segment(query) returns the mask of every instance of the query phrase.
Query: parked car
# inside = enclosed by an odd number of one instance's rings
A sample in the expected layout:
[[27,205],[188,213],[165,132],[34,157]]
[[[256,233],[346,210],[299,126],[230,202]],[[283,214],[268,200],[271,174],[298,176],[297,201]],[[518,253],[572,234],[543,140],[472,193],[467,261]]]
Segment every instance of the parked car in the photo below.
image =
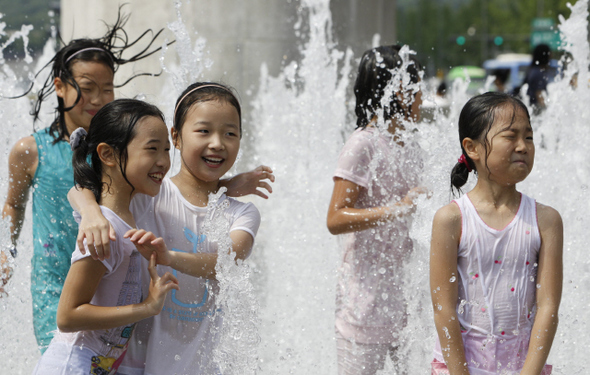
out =
[[[520,87],[523,83],[527,72],[532,60],[532,56],[529,54],[522,54],[511,53],[505,54],[498,55],[495,59],[487,60],[484,62],[483,66],[488,76],[493,75],[496,70],[507,70],[510,72],[506,82],[504,91],[508,92],[512,92],[515,88]],[[558,61],[553,58],[550,62],[550,67],[558,68]]]

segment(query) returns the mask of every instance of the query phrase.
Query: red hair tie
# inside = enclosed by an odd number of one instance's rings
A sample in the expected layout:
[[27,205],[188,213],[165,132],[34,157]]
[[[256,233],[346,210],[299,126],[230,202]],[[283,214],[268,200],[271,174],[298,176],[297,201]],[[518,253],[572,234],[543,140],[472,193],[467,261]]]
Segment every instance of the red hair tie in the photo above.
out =
[[459,163],[465,165],[468,171],[469,172],[473,171],[469,164],[464,154],[461,154],[461,155],[458,160]]

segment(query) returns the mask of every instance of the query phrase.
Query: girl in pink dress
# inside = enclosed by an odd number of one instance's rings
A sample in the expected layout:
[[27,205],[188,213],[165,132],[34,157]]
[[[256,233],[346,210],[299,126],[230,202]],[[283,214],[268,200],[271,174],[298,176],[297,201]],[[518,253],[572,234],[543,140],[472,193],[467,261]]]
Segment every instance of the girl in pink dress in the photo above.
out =
[[383,367],[387,355],[391,357],[399,373],[404,373],[403,365],[396,353],[399,345],[398,334],[405,324],[406,314],[402,288],[402,264],[412,250],[412,243],[409,237],[409,226],[415,198],[422,189],[417,188],[421,166],[417,145],[405,138],[404,128],[411,127],[419,118],[421,65],[409,55],[408,47],[382,46],[367,51],[362,57],[355,85],[357,128],[346,143],[339,157],[334,179],[334,189],[328,213],[328,228],[332,234],[346,234],[342,239],[344,248],[342,265],[340,269],[336,301],[336,331],[339,374],[374,374]]
[[550,374],[551,368],[545,365],[557,328],[562,286],[562,259],[563,237],[562,221],[558,212],[517,191],[516,184],[524,180],[533,168],[535,148],[528,110],[521,101],[504,93],[490,92],[473,98],[464,106],[459,119],[459,132],[462,154],[451,175],[451,183],[457,190],[465,184],[471,171],[478,175],[476,186],[471,191],[438,210],[433,221],[430,258],[430,286],[436,327],[438,335],[432,373],[485,375],[492,374]]

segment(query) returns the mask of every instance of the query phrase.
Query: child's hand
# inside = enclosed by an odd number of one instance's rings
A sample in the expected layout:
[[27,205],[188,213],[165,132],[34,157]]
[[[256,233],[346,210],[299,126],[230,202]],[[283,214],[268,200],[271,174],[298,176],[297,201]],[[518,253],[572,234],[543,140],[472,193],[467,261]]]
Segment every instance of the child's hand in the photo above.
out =
[[124,238],[129,238],[131,242],[133,242],[140,254],[150,261],[152,253],[157,254],[157,263],[168,267],[171,263],[171,257],[170,253],[161,237],[157,237],[151,232],[146,231],[142,229],[131,229],[125,233]]
[[116,234],[110,222],[102,215],[87,215],[82,218],[79,227],[79,232],[77,238],[77,243],[81,253],[86,254],[86,248],[84,245],[84,239],[86,239],[86,245],[91,255],[94,260],[102,260],[110,258],[110,240],[116,240]]
[[6,253],[0,250],[0,298],[9,295],[4,290],[4,286],[8,283],[13,273],[13,271],[9,264],[9,262]]
[[169,272],[166,272],[161,278],[158,274],[156,268],[156,261],[157,257],[156,253],[152,253],[149,259],[149,264],[148,269],[151,279],[149,289],[149,295],[143,302],[151,311],[153,316],[160,313],[163,307],[167,293],[173,289],[180,290],[177,278]]
[[268,193],[272,193],[272,188],[269,183],[263,180],[269,179],[271,183],[275,181],[275,177],[271,168],[266,166],[260,166],[249,172],[239,174],[228,180],[223,183],[227,190],[227,196],[238,197],[253,194],[268,200],[268,196],[261,190],[257,188],[266,189]]
[[422,195],[426,195],[429,199],[430,195],[429,190],[425,187],[419,186],[411,189],[401,201],[404,206],[407,213],[413,213],[416,208],[416,199]]

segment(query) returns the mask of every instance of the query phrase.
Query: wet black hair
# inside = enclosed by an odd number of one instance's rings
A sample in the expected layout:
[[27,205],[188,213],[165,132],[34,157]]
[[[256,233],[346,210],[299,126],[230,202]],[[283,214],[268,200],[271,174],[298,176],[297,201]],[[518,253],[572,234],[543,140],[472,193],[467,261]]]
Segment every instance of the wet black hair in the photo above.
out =
[[242,135],[242,122],[241,107],[236,95],[231,88],[223,84],[210,82],[198,82],[190,85],[180,95],[176,102],[174,116],[174,128],[180,137],[182,128],[185,122],[187,114],[190,109],[194,104],[210,101],[223,101],[235,107],[239,117],[239,123],[240,139]]
[[[102,163],[97,152],[97,146],[101,143],[105,143],[112,147],[118,154],[119,167],[124,178],[134,191],[133,186],[126,177],[127,160],[128,156],[127,147],[136,135],[136,125],[142,118],[151,116],[164,120],[162,112],[155,106],[139,100],[131,99],[117,99],[107,104],[98,111],[91,121],[88,134],[80,140],[79,145],[74,149],[72,160],[75,182],[80,186],[93,192],[97,201],[100,202],[101,193],[105,185],[102,180]],[[90,154],[90,163],[87,161]]]
[[541,67],[546,66],[550,63],[551,51],[550,47],[546,44],[539,44],[533,50],[531,66],[537,66]]
[[[382,108],[382,99],[385,94],[385,88],[393,76],[393,71],[402,67],[404,63],[399,53],[402,47],[398,45],[392,45],[388,46],[380,46],[369,50],[364,53],[360,61],[357,78],[354,87],[356,102],[355,112],[357,117],[357,128],[365,128],[377,113],[379,109],[383,109],[383,116],[386,120],[392,117],[396,114],[407,115],[395,95],[392,95],[388,105]],[[407,66],[406,70],[410,77],[410,81],[415,84],[420,80],[420,72],[424,69],[417,59],[410,55],[410,62]]]
[[[519,110],[525,113],[530,123],[530,116],[527,108],[521,100],[508,94],[500,92],[488,92],[472,98],[467,102],[460,113],[459,122],[459,137],[462,153],[471,170],[478,172],[472,159],[468,156],[463,147],[462,142],[465,138],[480,141],[484,146],[486,153],[486,167],[487,165],[487,157],[490,151],[490,143],[488,139],[488,134],[494,122],[498,109],[508,106],[512,106],[512,119],[508,128],[511,127]],[[467,182],[469,175],[469,170],[465,164],[458,162],[453,168],[451,174],[451,187],[460,192],[460,188]]]
[[[42,104],[55,92],[54,79],[59,78],[66,84],[75,88],[78,94],[76,101],[72,106],[66,108],[63,99],[58,97],[58,104],[55,110],[55,117],[50,127],[50,132],[54,139],[54,144],[69,135],[64,118],[64,113],[75,107],[81,98],[81,91],[73,76],[72,68],[75,63],[80,61],[101,63],[108,67],[114,74],[119,66],[143,59],[159,51],[162,47],[150,49],[164,29],[154,33],[152,29],[147,30],[134,40],[129,40],[128,35],[123,28],[130,16],[122,14],[121,10],[125,3],[119,7],[118,19],[111,27],[105,23],[108,29],[103,37],[96,39],[90,39],[86,38],[73,40],[58,51],[49,63],[45,65],[38,74],[51,65],[51,72],[42,87],[37,94],[37,99],[31,113],[35,123],[39,118]],[[123,53],[143,40],[147,36],[149,41],[146,46],[133,56],[123,58]],[[143,73],[134,75],[122,84],[115,87],[122,87],[136,77],[148,75],[155,76],[161,74]]]

